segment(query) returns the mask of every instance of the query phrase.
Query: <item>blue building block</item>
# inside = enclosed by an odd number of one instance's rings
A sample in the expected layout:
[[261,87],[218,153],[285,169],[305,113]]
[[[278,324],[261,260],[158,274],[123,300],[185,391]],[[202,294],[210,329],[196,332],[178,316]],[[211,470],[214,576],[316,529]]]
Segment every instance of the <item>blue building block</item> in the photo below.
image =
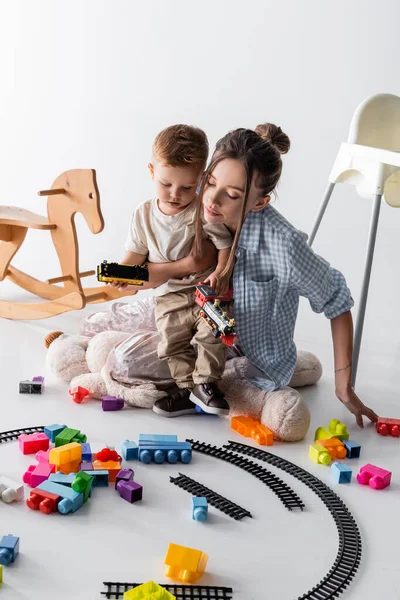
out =
[[55,439],[57,435],[67,428],[67,425],[51,424],[53,425],[45,426],[44,431],[45,435],[49,438],[51,442],[55,443]]
[[0,565],[6,566],[14,562],[19,552],[19,537],[14,536],[10,534],[9,535],[3,536],[0,542]]
[[132,441],[127,440],[123,440],[121,444],[121,455],[125,461],[133,460],[137,460],[138,458],[138,447],[136,443]]
[[85,470],[84,472],[93,477],[93,487],[108,487],[109,481],[109,472],[106,470]]
[[83,494],[75,491],[64,485],[56,483],[46,480],[36,488],[58,495],[63,499],[59,501],[57,508],[61,514],[67,514],[71,512],[75,512],[81,508],[83,504]]
[[334,462],[331,466],[331,472],[334,478],[337,483],[350,483],[352,476],[352,470],[346,465],[338,462]]
[[156,443],[143,441],[139,443],[139,460],[147,464],[153,461],[160,464],[166,461],[172,464],[174,464],[179,461],[186,464],[190,463],[192,459],[192,453],[191,444],[188,442],[160,442]]
[[361,445],[357,443],[350,440],[343,440],[343,443],[346,449],[347,453],[347,458],[351,459],[352,458],[358,458],[360,457]]
[[205,522],[208,517],[208,503],[206,497],[192,497],[192,516],[193,520],[200,522]]
[[177,442],[178,440],[177,435],[171,435],[149,434],[139,434],[139,444],[140,446],[142,442],[151,442],[155,443],[162,442]]
[[76,476],[76,473],[64,474],[60,472],[56,472],[58,473],[52,473],[48,479],[51,482],[71,487],[74,480]]
[[82,462],[91,462],[92,460],[92,452],[91,447],[89,443],[83,443],[81,444],[82,448]]

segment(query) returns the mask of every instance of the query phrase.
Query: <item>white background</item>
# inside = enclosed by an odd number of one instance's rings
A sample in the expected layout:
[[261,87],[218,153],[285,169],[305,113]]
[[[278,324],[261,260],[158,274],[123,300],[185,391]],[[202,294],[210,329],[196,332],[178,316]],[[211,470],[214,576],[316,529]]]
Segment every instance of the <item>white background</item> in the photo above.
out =
[[[300,229],[309,232],[340,143],[347,138],[351,117],[358,104],[368,95],[384,92],[400,95],[398,26],[400,10],[397,0],[280,1],[162,1],[48,0],[0,1],[0,203],[21,206],[45,215],[45,199],[37,197],[37,190],[49,187],[58,174],[70,168],[96,168],[106,229],[98,236],[91,235],[81,217],[77,217],[82,270],[93,268],[103,259],[120,259],[131,209],[153,195],[152,183],[147,170],[153,138],[162,127],[179,122],[195,124],[205,129],[212,144],[230,129],[269,121],[280,125],[292,140],[292,149],[286,157],[276,207]],[[381,215],[360,365],[358,389],[364,401],[379,411],[398,417],[399,332],[397,259],[399,244],[400,213],[383,204]],[[67,578],[68,560],[50,550],[63,542],[63,530],[53,536],[48,526],[39,515],[27,515],[37,539],[38,555],[34,557],[35,544],[22,542],[29,571],[13,571],[13,598],[24,599],[35,578],[62,577],[62,585],[75,579],[77,567],[95,559],[96,547],[111,553],[111,569],[102,566],[78,598],[100,597],[89,593],[102,578],[130,574],[137,579],[162,578],[161,559],[171,532],[166,531],[156,549],[151,545],[169,516],[158,515],[157,527],[144,537],[132,528],[132,542],[125,540],[123,559],[117,541],[100,544],[98,531],[108,520],[106,503],[100,516],[93,512],[93,528],[80,516],[76,519],[91,558],[76,558]],[[105,416],[97,412],[99,423],[94,426],[89,408],[69,406],[68,400],[58,398],[56,382],[47,400],[63,407],[49,415],[43,400],[34,400],[39,412],[15,393],[17,381],[40,372],[45,352],[36,350],[42,342],[42,331],[61,327],[74,332],[82,313],[30,325],[0,322],[1,376],[7,383],[0,430],[66,418],[73,409],[92,438],[107,433]],[[371,203],[358,197],[351,186],[338,186],[313,247],[344,273],[357,302],[361,282]],[[309,520],[310,534],[299,531],[286,543],[279,544],[280,536],[290,535],[288,521],[274,501],[274,520],[265,522],[261,541],[249,535],[242,554],[258,542],[268,558],[249,571],[261,590],[258,576],[272,577],[266,566],[276,555],[292,567],[304,547],[309,553],[297,567],[308,580],[299,585],[283,579],[281,596],[273,581],[271,597],[288,598],[301,593],[328,569],[335,544],[331,541],[325,558],[317,528],[333,528],[325,514],[321,521]],[[388,529],[392,514],[382,499],[358,490],[365,502],[348,488],[343,492],[365,528],[367,565],[351,597],[364,599],[379,579],[387,581],[386,598],[398,598],[399,578],[388,539],[379,540],[379,526],[373,521],[382,511]],[[328,321],[311,313],[306,302],[301,304],[296,339],[302,347],[318,352],[326,371],[322,385],[307,394],[313,401],[313,425],[330,416],[346,416],[334,401]],[[32,231],[12,264],[43,280],[60,274],[48,232]],[[369,461],[394,468],[399,447],[386,440],[396,453],[377,452],[382,440],[373,437]],[[10,474],[20,469],[23,461],[12,465],[16,447],[1,449],[0,466]],[[232,554],[209,566],[225,576],[233,564],[235,585],[239,567]],[[307,466],[307,439],[303,446],[284,446],[281,451]],[[222,519],[215,538],[216,548],[224,536],[237,540],[237,552],[242,552],[240,534],[235,536]],[[128,434],[122,415],[115,416],[114,443]],[[0,505],[0,524],[10,515],[21,515],[16,509]],[[168,494],[185,506],[185,494],[166,485]],[[128,555],[137,556],[137,545],[145,549],[140,570]],[[157,431],[174,432],[178,425],[158,421]],[[233,499],[252,510],[243,492]],[[9,296],[10,286],[1,283],[0,297]],[[124,514],[131,507],[118,505],[115,515]],[[51,597],[49,584],[42,583],[45,598]],[[152,558],[155,554],[160,564],[154,574]],[[315,560],[318,564],[318,576],[310,576]],[[42,553],[51,552],[48,570]],[[184,437],[187,433],[183,421],[178,427]],[[58,597],[72,597],[63,588]],[[17,359],[4,357],[16,350]],[[174,532],[181,526],[175,517]],[[140,431],[135,425],[131,438]]]

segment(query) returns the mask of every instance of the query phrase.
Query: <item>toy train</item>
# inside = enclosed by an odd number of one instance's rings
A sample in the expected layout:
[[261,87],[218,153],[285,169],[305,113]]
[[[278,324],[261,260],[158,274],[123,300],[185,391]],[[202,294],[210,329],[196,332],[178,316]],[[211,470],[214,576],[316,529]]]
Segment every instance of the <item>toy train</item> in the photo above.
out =
[[229,317],[228,313],[222,305],[231,301],[233,295],[231,289],[226,296],[218,298],[214,290],[208,284],[202,283],[196,287],[195,301],[202,309],[199,314],[207,323],[210,327],[214,336],[217,338],[221,337],[221,341],[227,345],[232,346],[236,336],[234,328],[235,324],[235,320]]
[[144,282],[149,281],[149,272],[147,266],[131,265],[120,264],[113,262],[109,263],[105,259],[101,264],[97,266],[97,279],[101,282],[114,282],[125,283],[131,285],[142,286]]

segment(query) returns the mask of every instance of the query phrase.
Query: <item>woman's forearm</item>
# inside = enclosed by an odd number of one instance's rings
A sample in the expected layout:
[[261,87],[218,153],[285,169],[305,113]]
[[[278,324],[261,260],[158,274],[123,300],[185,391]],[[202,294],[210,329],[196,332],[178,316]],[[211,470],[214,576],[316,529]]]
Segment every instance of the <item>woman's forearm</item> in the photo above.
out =
[[351,312],[347,311],[341,315],[331,320],[331,327],[334,351],[335,379],[336,390],[345,390],[351,388],[352,370],[353,340],[353,322]]

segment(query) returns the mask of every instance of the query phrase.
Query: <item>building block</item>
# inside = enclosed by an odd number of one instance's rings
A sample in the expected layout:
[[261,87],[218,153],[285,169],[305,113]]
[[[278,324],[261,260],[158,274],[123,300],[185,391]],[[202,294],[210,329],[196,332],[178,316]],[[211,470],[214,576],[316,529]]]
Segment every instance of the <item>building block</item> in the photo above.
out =
[[370,464],[365,464],[360,470],[357,476],[357,480],[360,484],[364,485],[368,485],[372,488],[378,490],[383,489],[389,486],[391,482],[392,473],[389,471]]
[[139,446],[141,442],[178,442],[178,440],[177,435],[172,435],[150,434],[144,434],[140,433],[139,436]]
[[81,508],[83,504],[83,494],[75,491],[68,487],[67,486],[52,482],[47,480],[35,489],[46,491],[61,497],[61,499],[57,505],[57,510],[62,514],[67,514],[71,512],[75,512]]
[[84,472],[79,472],[81,473],[77,473],[71,487],[75,492],[79,492],[83,494],[83,502],[85,503],[91,495],[92,488],[93,482],[93,477]]
[[208,555],[199,550],[196,550],[174,544],[169,544],[165,560],[166,568],[165,573],[166,577],[188,584],[194,583],[198,581],[205,571],[208,559]]
[[81,472],[84,472],[92,477],[93,477],[93,487],[108,487],[109,481],[109,472],[106,470],[87,470]]
[[56,467],[56,473],[68,474],[80,472],[80,468],[81,462],[79,461],[73,461],[75,462],[65,463],[61,465],[57,466]]
[[3,565],[0,564],[0,583],[4,582],[3,581]]
[[342,441],[335,438],[331,438],[326,440],[317,440],[317,444],[321,445],[326,448],[330,455],[333,460],[338,459],[342,459],[346,457],[346,449]]
[[0,542],[0,565],[6,566],[14,562],[17,557],[19,553],[19,537],[14,536],[9,534],[10,535],[3,536]]
[[49,457],[49,462],[56,465],[58,467],[65,465],[70,465],[74,463],[78,463],[78,466],[82,460],[82,448],[81,444],[76,442],[71,443],[51,449]]
[[80,471],[92,471],[93,469],[93,463],[91,462],[84,461],[80,463]]
[[138,458],[138,447],[136,443],[132,441],[127,440],[123,440],[121,444],[121,454],[124,460],[126,461],[133,460],[137,460]]
[[247,416],[236,416],[231,419],[230,425],[232,429],[242,436],[251,438],[259,444],[268,446],[273,445],[273,432],[268,428],[255,419]]
[[362,446],[358,443],[354,442],[350,440],[344,440],[343,443],[346,449],[347,457],[347,458],[351,459],[360,457],[361,447]]
[[134,588],[124,593],[123,600],[174,600],[177,598],[174,596],[165,589],[154,582],[150,581]]
[[81,386],[76,386],[72,388],[70,388],[68,393],[70,394],[72,398],[75,403],[81,403],[85,397],[89,396],[90,394],[89,390]]
[[78,430],[70,428],[66,428],[60,433],[56,436],[55,440],[55,444],[56,448],[65,445],[75,442],[81,444],[87,442],[87,436],[83,434]]
[[54,424],[46,426],[45,425],[44,431],[45,435],[49,438],[52,443],[55,443],[55,439],[57,435],[67,428],[67,426],[65,425]]
[[42,391],[44,391],[44,382],[45,378],[42,376],[35,376],[34,378],[33,376],[32,382],[38,382],[42,383]]
[[42,394],[43,388],[43,382],[39,381],[33,381],[25,380],[19,382],[19,393],[22,394]]
[[141,485],[131,480],[129,481],[122,481],[124,480],[118,482],[116,488],[119,493],[121,498],[131,503],[133,503],[137,501],[142,500],[143,493],[143,489]]
[[29,496],[26,500],[26,505],[32,510],[39,510],[45,514],[49,514],[57,511],[57,505],[61,498],[59,495],[51,493],[40,489],[40,485],[38,487],[31,491]]
[[393,437],[400,437],[400,419],[384,418],[378,418],[376,425],[376,429],[379,434],[385,436],[390,435]]
[[323,446],[319,444],[315,444],[310,446],[309,451],[309,458],[317,464],[329,465],[332,459],[327,449]]
[[343,423],[336,419],[332,419],[328,427],[320,427],[316,430],[314,440],[329,439],[333,437],[340,440],[349,440],[349,434],[347,430],[347,426]]
[[350,483],[352,478],[352,470],[346,465],[338,462],[334,462],[331,466],[331,472],[336,482],[340,484],[343,483]]
[[102,399],[102,410],[105,411],[114,411],[121,410],[124,406],[124,399],[111,396],[103,396]]
[[159,464],[161,464],[166,461],[169,463],[174,464],[179,461],[186,464],[190,463],[192,459],[192,451],[190,442],[161,441],[157,442],[147,441],[139,441],[139,461],[148,464],[154,461]]
[[93,470],[95,471],[100,470],[104,470],[108,471],[109,475],[109,482],[115,482],[117,476],[121,469],[121,463],[117,461],[107,461],[105,462],[97,460],[93,462]]
[[115,482],[115,489],[117,489],[117,484],[121,481],[128,481],[133,480],[134,475],[134,471],[131,469],[123,469],[117,474]]
[[41,483],[49,478],[49,477],[55,470],[55,465],[44,462],[40,462],[36,465],[30,465],[23,475],[22,479],[24,483],[33,488],[37,487]]
[[121,462],[122,458],[114,449],[111,449],[107,447],[108,448],[103,448],[101,451],[96,454],[96,459],[103,462],[113,461],[116,462]]
[[0,497],[5,503],[18,502],[24,500],[24,489],[23,485],[16,482],[9,478],[4,476],[0,476]]
[[81,443],[82,449],[82,461],[86,462],[91,462],[92,458],[92,452],[91,447],[89,443],[83,443],[82,445]]
[[29,434],[21,434],[18,438],[19,448],[23,454],[36,454],[40,450],[48,451],[50,441],[48,437],[44,433],[40,432]]
[[208,503],[206,497],[192,497],[192,516],[193,520],[200,522],[205,522],[208,518]]
[[46,451],[41,450],[36,453],[35,457],[38,462],[50,463],[49,462],[50,448]]
[[71,487],[74,480],[75,480],[76,474],[77,473],[62,474],[64,473],[54,473],[49,476],[49,481],[70,487]]

